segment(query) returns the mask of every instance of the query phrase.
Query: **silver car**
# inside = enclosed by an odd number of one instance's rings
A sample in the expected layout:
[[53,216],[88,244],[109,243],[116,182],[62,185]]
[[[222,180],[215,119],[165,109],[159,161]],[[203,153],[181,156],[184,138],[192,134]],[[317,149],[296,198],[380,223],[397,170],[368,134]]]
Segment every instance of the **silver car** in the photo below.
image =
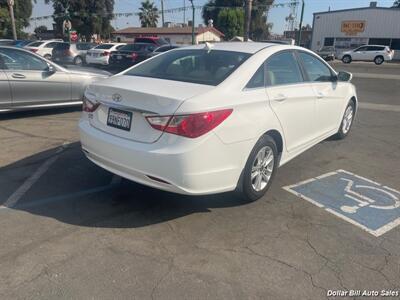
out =
[[11,47],[0,46],[0,112],[15,110],[29,109],[56,106],[66,106],[80,104],[84,90],[86,86],[96,80],[109,77],[107,74],[99,74],[87,72],[81,72],[73,70],[68,70],[35,54],[25,50]]

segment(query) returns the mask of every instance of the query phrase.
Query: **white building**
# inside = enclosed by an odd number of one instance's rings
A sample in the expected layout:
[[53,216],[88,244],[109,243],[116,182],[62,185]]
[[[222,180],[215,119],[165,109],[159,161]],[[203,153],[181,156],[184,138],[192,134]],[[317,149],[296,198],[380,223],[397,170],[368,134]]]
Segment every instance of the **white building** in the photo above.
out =
[[[133,42],[136,37],[152,36],[157,37],[161,37],[165,39],[172,44],[192,44],[192,27],[186,26],[188,27],[131,27],[123,29],[113,32],[113,35],[116,40],[123,42]],[[224,38],[224,34],[219,31],[214,27],[196,27],[195,30],[195,42],[196,44],[208,42],[219,42]]]
[[395,52],[395,58],[400,59],[400,8],[389,8],[377,7],[375,2],[371,2],[369,7],[342,10],[314,13],[313,27],[313,32],[311,44],[311,49],[315,51],[319,49],[323,46],[335,46],[337,53],[340,53],[346,50],[353,49],[359,46],[367,44],[382,45],[390,46]]

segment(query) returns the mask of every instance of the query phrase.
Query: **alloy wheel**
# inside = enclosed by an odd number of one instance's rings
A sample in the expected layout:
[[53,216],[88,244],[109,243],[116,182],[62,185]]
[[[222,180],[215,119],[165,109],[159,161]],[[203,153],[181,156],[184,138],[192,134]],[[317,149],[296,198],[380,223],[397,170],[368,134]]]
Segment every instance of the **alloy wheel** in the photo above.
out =
[[257,192],[262,191],[267,185],[272,175],[274,168],[274,155],[273,150],[268,146],[264,146],[266,147],[261,148],[257,154],[254,160],[252,165],[251,176],[251,182],[253,189]]
[[347,134],[349,131],[353,121],[354,110],[352,105],[349,105],[346,110],[345,113],[344,118],[342,124],[342,132],[345,134]]

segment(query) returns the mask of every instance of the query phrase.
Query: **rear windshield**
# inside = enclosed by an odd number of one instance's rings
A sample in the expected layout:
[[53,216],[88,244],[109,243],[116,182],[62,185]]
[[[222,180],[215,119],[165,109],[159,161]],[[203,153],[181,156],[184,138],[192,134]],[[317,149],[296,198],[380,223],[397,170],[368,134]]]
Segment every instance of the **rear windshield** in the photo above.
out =
[[188,82],[215,86],[219,84],[223,81],[241,65],[245,61],[252,55],[248,53],[216,50],[209,51],[207,50],[180,50],[178,51],[172,51],[156,57],[137,66],[127,71],[124,75],[147,77],[157,78],[169,80]]
[[93,49],[109,49],[113,47],[115,45],[111,44],[103,44],[99,45]]
[[68,43],[61,43],[57,44],[54,48],[54,49],[61,50],[68,49],[70,48],[70,44]]
[[44,43],[45,42],[34,42],[27,45],[30,47],[38,47]]
[[124,51],[142,51],[149,47],[149,44],[141,43],[135,43],[133,44],[128,44],[120,48],[119,50]]

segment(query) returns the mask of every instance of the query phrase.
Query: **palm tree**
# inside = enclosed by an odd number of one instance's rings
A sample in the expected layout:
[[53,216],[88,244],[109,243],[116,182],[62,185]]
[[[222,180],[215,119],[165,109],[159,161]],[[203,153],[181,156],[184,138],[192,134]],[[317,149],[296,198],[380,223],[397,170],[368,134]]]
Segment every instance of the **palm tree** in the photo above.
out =
[[395,8],[400,8],[400,0],[396,0],[393,5],[392,7]]
[[157,27],[158,20],[159,16],[157,7],[153,4],[155,3],[148,0],[141,2],[141,7],[139,8],[140,12],[139,13],[139,17],[141,24],[142,27]]

